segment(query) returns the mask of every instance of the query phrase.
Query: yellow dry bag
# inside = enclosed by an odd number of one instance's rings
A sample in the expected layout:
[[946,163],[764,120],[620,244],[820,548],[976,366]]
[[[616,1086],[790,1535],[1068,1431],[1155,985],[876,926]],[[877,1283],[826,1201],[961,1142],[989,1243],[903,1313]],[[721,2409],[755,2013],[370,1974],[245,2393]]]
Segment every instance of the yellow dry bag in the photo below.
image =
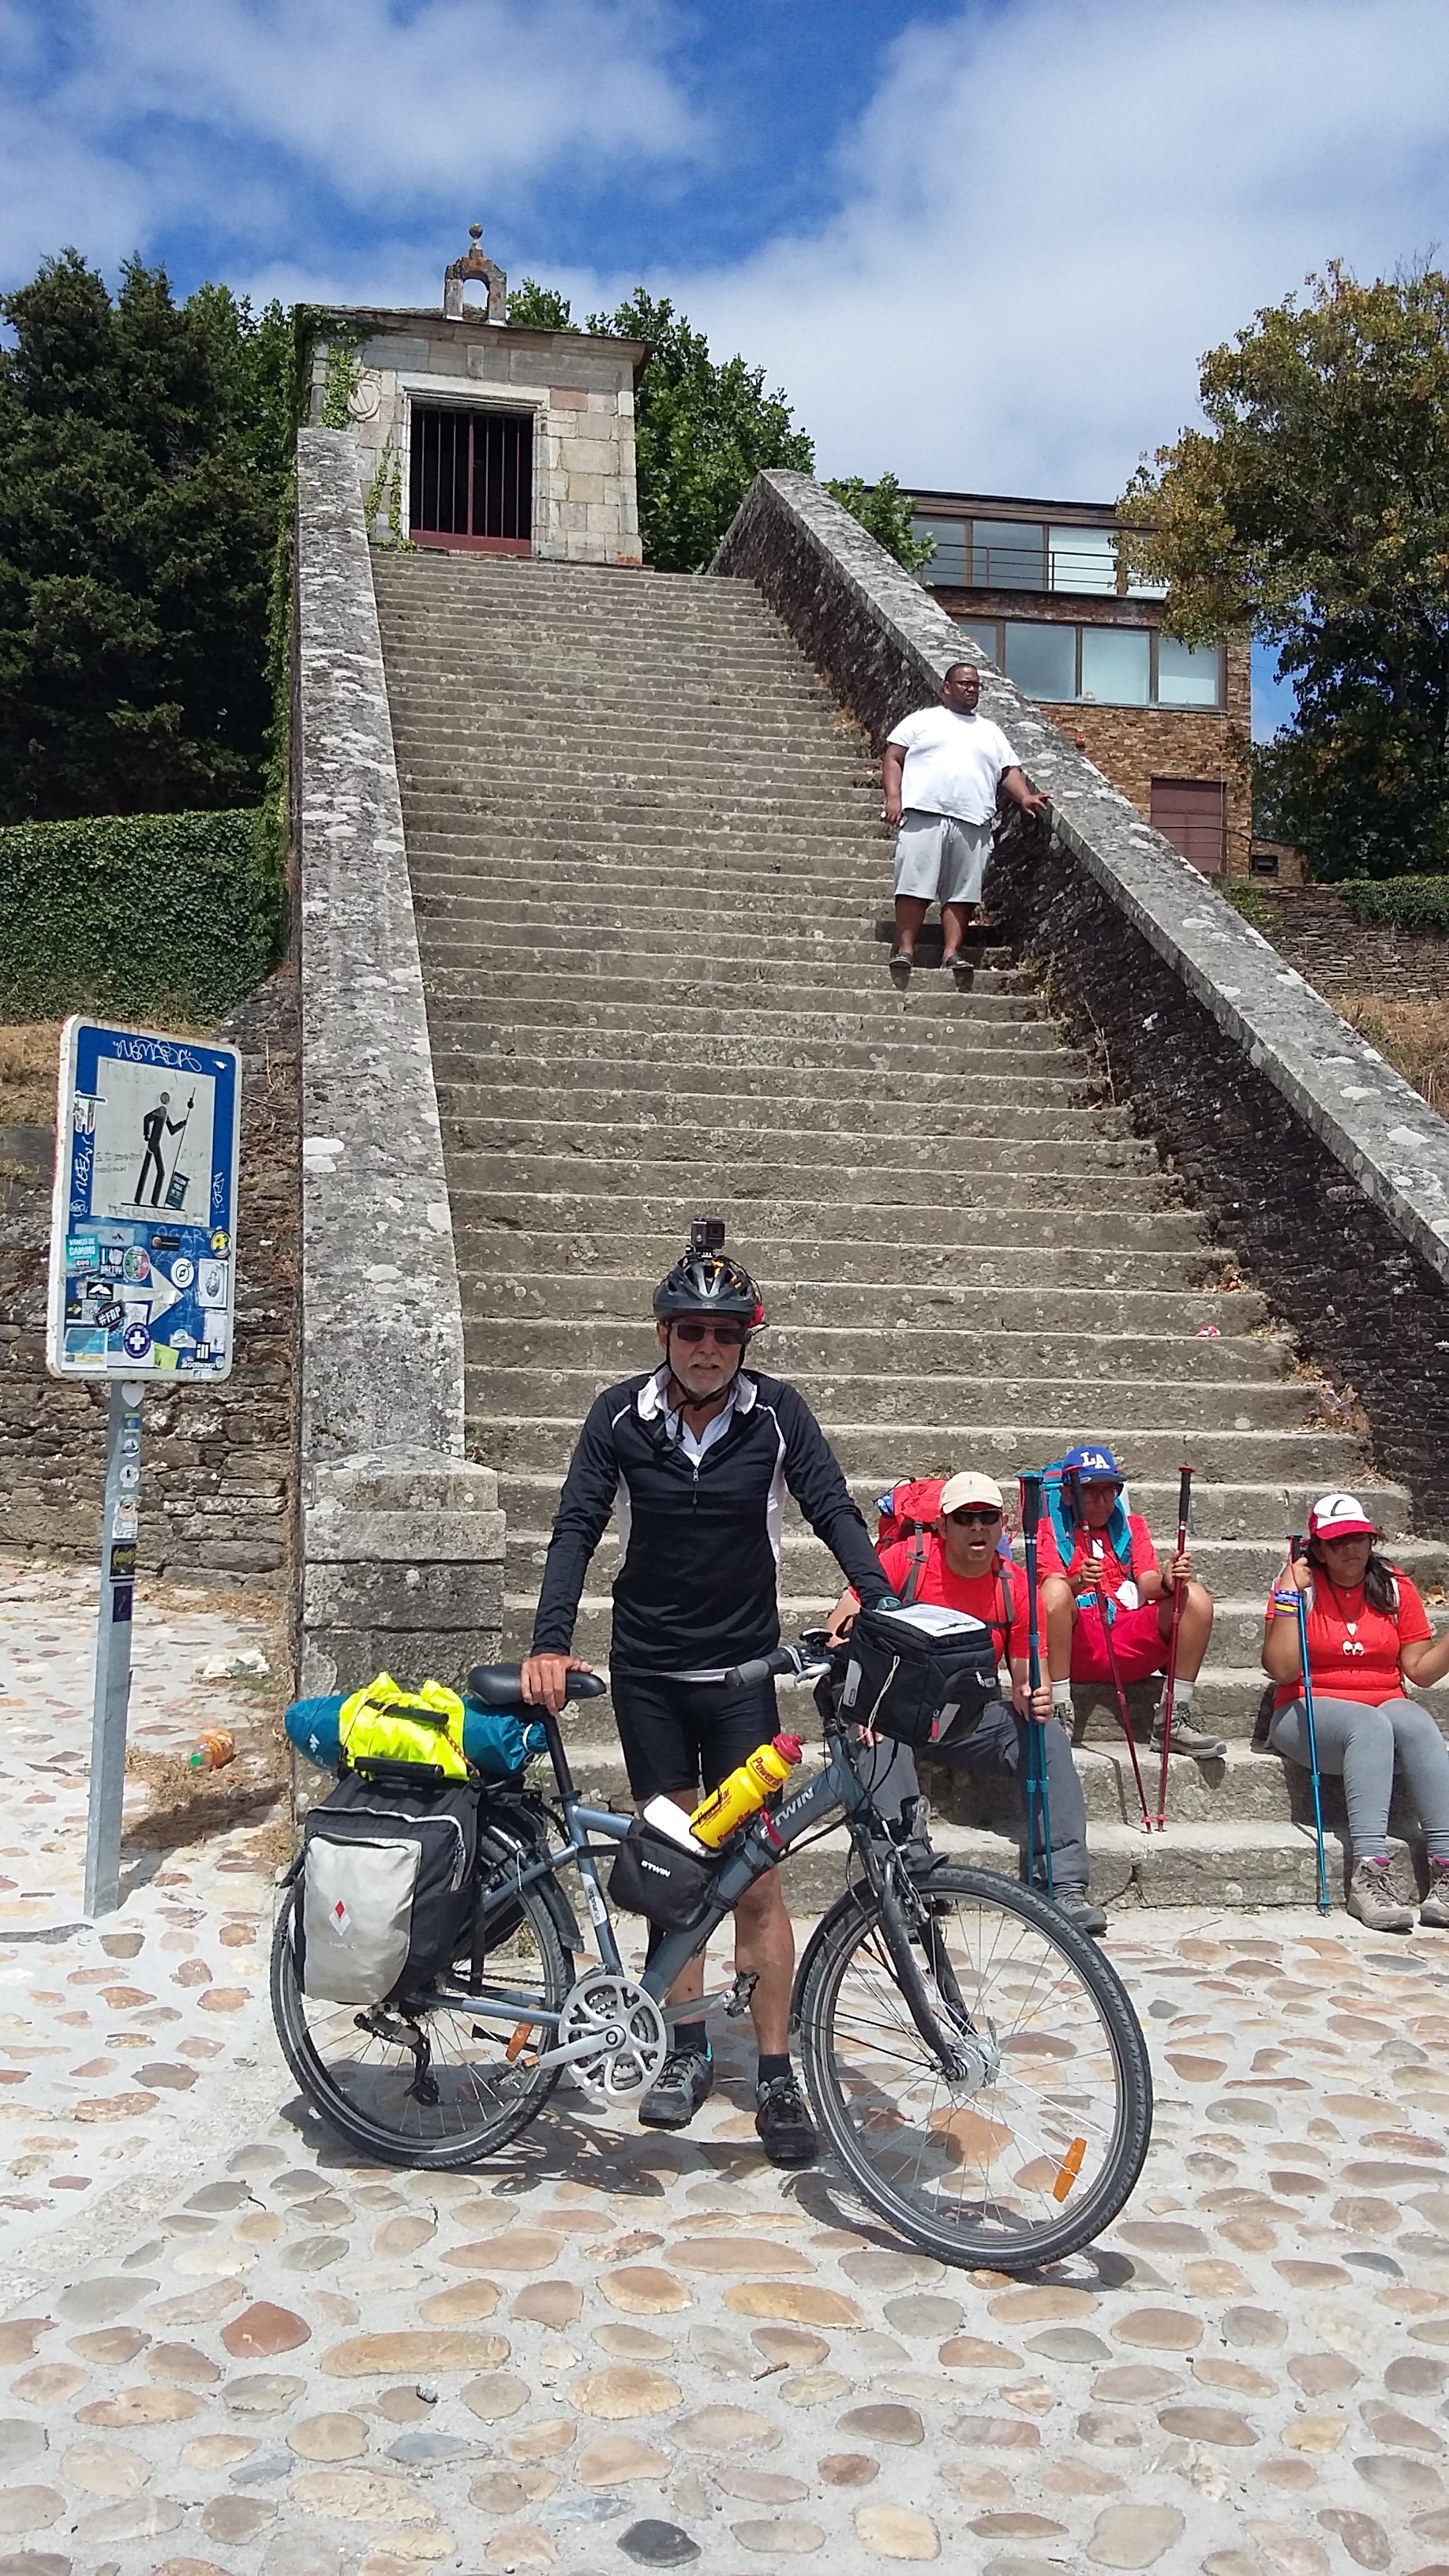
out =
[[405,1690],[384,1672],[343,1702],[339,1717],[339,1736],[345,1766],[367,1759],[432,1765],[452,1778],[467,1779],[474,1775],[463,1750],[464,1703],[459,1695],[429,1677],[416,1692]]

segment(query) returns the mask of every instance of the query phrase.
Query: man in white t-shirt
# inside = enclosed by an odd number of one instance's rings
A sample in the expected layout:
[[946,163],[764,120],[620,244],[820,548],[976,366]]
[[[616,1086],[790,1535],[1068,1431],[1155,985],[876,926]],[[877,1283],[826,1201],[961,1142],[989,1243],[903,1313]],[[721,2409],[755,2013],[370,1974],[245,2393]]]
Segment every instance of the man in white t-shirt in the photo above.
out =
[[979,899],[1000,791],[1032,819],[1048,810],[1049,798],[1031,789],[1002,730],[978,712],[979,674],[975,664],[960,661],[945,672],[940,703],[907,716],[892,729],[882,759],[886,824],[898,827],[895,884],[896,939],[890,965],[910,967],[915,943],[932,901],[940,902],[944,966],[963,964],[963,938]]

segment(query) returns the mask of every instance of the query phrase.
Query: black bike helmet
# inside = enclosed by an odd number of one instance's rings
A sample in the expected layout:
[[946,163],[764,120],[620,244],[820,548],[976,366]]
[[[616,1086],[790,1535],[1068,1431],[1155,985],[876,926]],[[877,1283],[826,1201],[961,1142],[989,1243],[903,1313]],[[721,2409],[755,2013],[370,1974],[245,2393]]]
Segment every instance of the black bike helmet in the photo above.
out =
[[757,1289],[747,1273],[724,1252],[722,1242],[710,1249],[687,1248],[653,1295],[653,1312],[656,1320],[668,1321],[676,1317],[706,1314],[739,1319],[753,1332],[764,1326],[766,1317]]

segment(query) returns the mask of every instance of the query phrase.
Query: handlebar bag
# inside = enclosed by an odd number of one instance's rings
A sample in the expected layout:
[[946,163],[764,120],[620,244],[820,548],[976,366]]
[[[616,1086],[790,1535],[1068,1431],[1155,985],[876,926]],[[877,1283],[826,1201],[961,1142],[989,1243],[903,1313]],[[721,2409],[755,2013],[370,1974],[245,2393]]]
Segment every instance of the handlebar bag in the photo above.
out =
[[948,1735],[956,1742],[974,1731],[987,1704],[999,1691],[996,1645],[992,1628],[967,1614],[931,1605],[915,1604],[894,1610],[861,1609],[851,1629],[840,1701],[841,1714],[915,1750],[928,1750]]
[[612,1902],[623,1910],[643,1915],[652,1925],[665,1930],[685,1930],[703,1918],[711,1900],[718,1863],[701,1852],[697,1855],[635,1816],[612,1864],[609,1889]]
[[465,1938],[473,1899],[479,1799],[476,1788],[444,1778],[409,1782],[401,1765],[389,1765],[386,1781],[351,1770],[305,1817],[300,1899],[295,1909],[299,1980],[306,1995],[345,2004],[369,2005],[418,1993],[455,1957]]

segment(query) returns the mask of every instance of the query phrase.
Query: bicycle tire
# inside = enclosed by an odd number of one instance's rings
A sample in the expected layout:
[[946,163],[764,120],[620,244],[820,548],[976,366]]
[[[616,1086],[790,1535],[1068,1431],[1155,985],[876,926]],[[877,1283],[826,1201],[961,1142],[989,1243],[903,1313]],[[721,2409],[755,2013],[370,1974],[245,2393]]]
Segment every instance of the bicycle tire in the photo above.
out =
[[[373,2037],[373,2056],[351,2036],[360,2026],[353,2006],[308,2002],[297,1979],[293,1921],[300,1880],[293,1880],[278,1915],[271,1957],[271,2002],[278,2040],[294,2078],[325,2119],[363,2153],[392,2164],[440,2171],[469,2167],[508,2146],[537,2117],[557,2085],[561,2069],[535,2069],[505,2060],[508,2032],[500,2022],[474,2025],[490,2055],[440,2061],[457,2077],[447,2108],[411,2103],[404,2077],[410,2072],[410,2052]],[[498,1938],[531,1941],[537,1953],[539,2003],[557,2012],[573,1982],[573,1966],[541,1884],[507,1892]],[[435,2049],[445,2011],[424,2008],[416,2016]],[[346,2081],[318,2040],[325,2027],[329,2046],[352,2051],[335,2062],[347,2070]],[[437,2108],[433,2129],[440,2132],[451,2118],[452,2135],[430,2134],[423,2110]],[[471,2016],[448,2006],[449,2022],[467,2021]],[[459,1964],[466,1976],[467,1951]]]
[[[998,2081],[958,2101],[907,2012],[885,1948],[877,1902],[864,1886],[849,1890],[820,1928],[804,1965],[796,2013],[803,2071],[819,2125],[862,2197],[907,2240],[952,2266],[1014,2272],[1056,2262],[1094,2239],[1121,2212],[1139,2177],[1151,2135],[1152,2081],[1145,2041],[1129,1996],[1096,1945],[1035,1892],[983,1871],[942,1863],[921,1883],[934,1900],[931,1921],[947,1940],[949,1965],[976,2026],[992,2020],[1003,2055]],[[870,2038],[865,2019],[869,1991],[895,1998]],[[1111,2105],[1095,2111],[1082,2087],[1091,2081],[1105,2097],[1110,2069]],[[1025,2158],[993,2183],[989,2169],[1014,2153]],[[974,2186],[969,2203],[961,2187],[968,2171]],[[1048,2026],[1059,2007],[1062,2029]]]

